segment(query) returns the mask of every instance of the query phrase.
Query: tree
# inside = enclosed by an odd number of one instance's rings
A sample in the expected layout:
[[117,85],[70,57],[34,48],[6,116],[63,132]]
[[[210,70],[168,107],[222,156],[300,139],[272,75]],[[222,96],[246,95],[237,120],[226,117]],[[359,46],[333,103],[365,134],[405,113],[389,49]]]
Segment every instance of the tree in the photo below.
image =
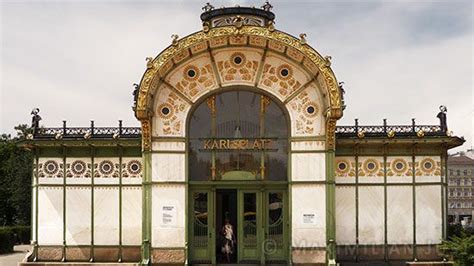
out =
[[23,124],[16,127],[17,135],[13,138],[9,135],[3,133],[0,137],[0,225],[29,225],[31,214],[31,189],[32,167],[32,156],[31,152],[17,146],[18,141],[24,140],[31,130],[28,126]]

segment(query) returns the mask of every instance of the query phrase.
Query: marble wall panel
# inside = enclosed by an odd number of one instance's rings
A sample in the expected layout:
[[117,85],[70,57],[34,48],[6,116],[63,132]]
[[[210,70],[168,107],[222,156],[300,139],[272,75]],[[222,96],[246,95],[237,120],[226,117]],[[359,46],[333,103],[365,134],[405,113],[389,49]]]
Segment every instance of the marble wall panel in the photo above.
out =
[[387,189],[387,238],[388,244],[413,244],[413,195],[411,186],[389,186]]
[[142,235],[142,191],[141,187],[123,187],[122,190],[122,243],[125,245],[141,245]]
[[38,187],[38,245],[63,245],[63,213],[64,209],[63,202],[63,187]]
[[325,166],[326,164],[325,160],[326,154],[324,153],[292,153],[291,156],[291,175],[292,181],[320,181],[326,179],[326,170]]
[[37,241],[35,231],[36,233],[36,222],[37,224],[36,215],[37,202],[36,197],[36,188],[34,188],[32,189],[31,208],[31,232],[32,232],[31,236],[31,240],[33,240]]
[[70,246],[81,245],[89,245],[91,242],[91,189],[88,187],[66,187],[66,245]]
[[119,192],[117,187],[94,187],[94,244],[99,245],[119,245]]
[[356,244],[356,215],[355,192],[355,186],[337,186],[336,189],[336,241],[338,244],[345,245]]
[[417,244],[439,244],[442,240],[442,212],[441,185],[431,185],[427,186],[416,186],[416,240]]
[[152,209],[152,248],[169,248],[184,247],[186,238],[185,233],[185,228],[186,220],[185,209],[186,201],[185,197],[186,185],[177,184],[175,185],[154,185],[152,188],[152,200],[153,204]]
[[159,181],[163,182],[170,181],[185,181],[185,154],[169,154],[160,153],[152,155],[152,181]]
[[384,190],[383,186],[359,186],[359,244],[384,244]]
[[183,141],[154,141],[152,144],[152,150],[155,151],[182,151],[184,152],[186,148],[186,143]]
[[322,141],[299,141],[293,140],[291,143],[291,150],[294,151],[324,151],[326,147],[325,146],[325,141],[321,140]]
[[292,247],[302,247],[306,248],[311,247],[326,247],[326,190],[325,185],[309,185],[305,184],[298,185],[294,184],[291,188],[291,194],[292,198],[291,203],[292,213],[291,217],[292,221]]

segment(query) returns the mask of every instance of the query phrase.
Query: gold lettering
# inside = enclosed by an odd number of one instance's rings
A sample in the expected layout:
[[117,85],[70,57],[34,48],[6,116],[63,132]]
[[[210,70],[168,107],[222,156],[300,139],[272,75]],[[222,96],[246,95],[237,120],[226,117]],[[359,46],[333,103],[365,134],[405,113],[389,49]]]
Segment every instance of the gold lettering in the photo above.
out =
[[247,139],[207,139],[203,141],[203,149],[210,150],[244,150],[248,149],[259,150],[268,150],[272,148],[273,141],[270,139],[255,139],[251,140]]
[[243,139],[245,140],[240,140],[240,149],[247,149],[248,143],[250,141]]
[[211,149],[217,149],[218,147],[218,141],[217,140],[213,140],[212,142]]
[[219,141],[219,149],[228,149],[227,142],[227,141],[223,139]]
[[203,148],[206,149],[210,149],[211,140],[206,140],[205,139]]
[[272,147],[272,140],[268,139],[266,140],[262,140],[263,144],[261,145],[263,145],[263,149],[271,149]]
[[254,140],[252,148],[254,149],[258,149],[258,150],[262,149],[262,147],[263,141],[261,141],[257,139],[258,140]]

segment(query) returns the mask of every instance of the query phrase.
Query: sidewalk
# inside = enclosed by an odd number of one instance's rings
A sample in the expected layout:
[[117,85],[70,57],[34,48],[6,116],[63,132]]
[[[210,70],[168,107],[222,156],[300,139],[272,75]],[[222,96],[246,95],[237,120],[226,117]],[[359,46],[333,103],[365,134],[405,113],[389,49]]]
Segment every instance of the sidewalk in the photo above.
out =
[[18,263],[22,261],[22,260],[25,256],[27,252],[31,248],[30,245],[19,245],[14,247],[14,251],[13,253],[5,254],[1,254],[0,257],[0,266],[14,266],[18,265]]

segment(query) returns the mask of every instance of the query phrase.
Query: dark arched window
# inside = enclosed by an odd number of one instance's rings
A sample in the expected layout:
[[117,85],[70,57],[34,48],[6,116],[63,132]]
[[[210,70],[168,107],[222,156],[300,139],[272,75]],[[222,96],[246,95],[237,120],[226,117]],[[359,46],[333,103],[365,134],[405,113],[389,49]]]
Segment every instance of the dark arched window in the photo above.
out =
[[288,145],[288,133],[287,118],[281,107],[267,96],[253,92],[245,91],[232,91],[210,96],[198,106],[191,115],[189,122],[189,179],[194,181],[215,180],[287,180]]

